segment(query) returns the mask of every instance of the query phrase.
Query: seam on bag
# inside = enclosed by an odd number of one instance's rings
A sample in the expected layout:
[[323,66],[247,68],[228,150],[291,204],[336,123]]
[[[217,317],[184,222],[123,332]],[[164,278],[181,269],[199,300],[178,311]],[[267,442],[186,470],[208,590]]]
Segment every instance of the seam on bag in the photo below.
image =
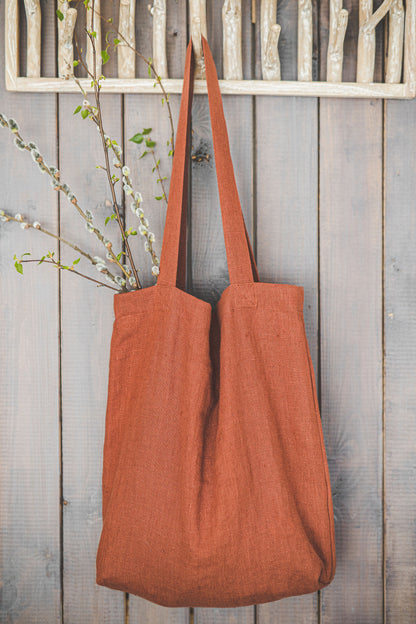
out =
[[333,521],[331,521],[330,506],[330,496],[332,500],[332,494],[330,482],[327,475],[327,471],[325,468],[325,462],[328,467],[326,451],[324,445],[322,423],[320,416],[319,406],[317,403],[316,389],[314,384],[313,369],[309,348],[305,331],[304,335],[305,339],[309,369],[311,385],[313,393],[313,400],[314,402],[316,423],[318,430],[321,452],[323,462],[322,466],[327,492],[327,502],[328,524],[330,535],[330,541],[331,549],[330,558],[331,572],[328,582],[324,583],[319,578],[318,581],[323,587],[327,586],[331,582],[335,575],[334,560],[335,545],[334,540]]

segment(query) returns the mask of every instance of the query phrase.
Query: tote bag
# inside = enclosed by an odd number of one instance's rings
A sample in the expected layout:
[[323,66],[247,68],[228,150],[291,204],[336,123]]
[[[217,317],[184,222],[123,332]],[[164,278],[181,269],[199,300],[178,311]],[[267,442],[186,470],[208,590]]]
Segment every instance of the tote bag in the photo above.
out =
[[218,79],[207,41],[203,39],[210,114],[230,283],[215,308],[185,291],[187,179],[194,60],[191,42],[187,50],[185,74],[169,198],[157,285],[114,296],[115,318],[111,343],[103,469],[103,526],[97,556],[97,584],[137,595],[164,606],[234,607],[272,601],[288,596],[313,592],[329,584],[335,573],[334,523],[330,484],[312,366],[303,320],[303,288],[296,286],[260,282],[240,205],[232,165]]

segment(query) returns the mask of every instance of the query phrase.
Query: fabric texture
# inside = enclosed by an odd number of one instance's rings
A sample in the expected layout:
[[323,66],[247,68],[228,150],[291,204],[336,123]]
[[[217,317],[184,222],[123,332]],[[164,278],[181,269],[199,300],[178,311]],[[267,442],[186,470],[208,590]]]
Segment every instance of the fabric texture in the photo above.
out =
[[112,333],[103,466],[103,527],[97,555],[97,584],[125,591],[165,606],[233,607],[268,602],[288,596],[313,592],[329,584],[335,573],[334,523],[330,483],[313,372],[303,319],[303,288],[296,286],[260,282],[238,197],[216,70],[206,39],[203,43],[214,148],[230,283],[215,307],[185,292],[187,179],[194,60],[191,42],[188,46],[184,82],[158,283],[151,287],[114,296],[115,319]]

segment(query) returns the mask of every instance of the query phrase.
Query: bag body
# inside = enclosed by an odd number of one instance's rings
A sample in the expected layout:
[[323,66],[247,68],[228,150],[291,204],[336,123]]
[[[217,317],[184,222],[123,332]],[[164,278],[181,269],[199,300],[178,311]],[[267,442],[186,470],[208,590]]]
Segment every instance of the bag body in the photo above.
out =
[[203,43],[218,182],[230,280],[216,307],[185,292],[187,172],[194,61],[191,42],[187,51],[184,83],[158,282],[150,288],[114,295],[115,318],[111,343],[103,469],[103,527],[97,555],[97,584],[125,591],[166,606],[234,607],[269,602],[288,596],[313,592],[329,584],[335,574],[335,545],[331,490],[313,371],[303,320],[303,289],[297,286],[263,283],[259,279],[236,188],[217,76],[208,44],[203,37]]

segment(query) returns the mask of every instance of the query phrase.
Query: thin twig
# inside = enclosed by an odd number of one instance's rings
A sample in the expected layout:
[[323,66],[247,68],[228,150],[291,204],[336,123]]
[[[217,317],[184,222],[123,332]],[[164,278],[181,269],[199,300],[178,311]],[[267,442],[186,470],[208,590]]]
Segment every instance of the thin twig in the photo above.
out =
[[[79,253],[91,262],[94,266],[99,263],[87,252],[86,252],[76,245],[66,240],[60,236],[53,233],[49,231],[42,227],[39,223],[35,222],[37,225],[28,222],[24,220],[23,221],[9,214],[2,210],[1,213],[1,217],[5,218],[5,220],[13,221],[21,224],[24,223],[25,227],[33,229],[41,232],[59,241],[68,246]],[[115,280],[115,277],[108,269],[102,273],[106,273],[111,279]]]
[[[101,108],[100,95],[100,83],[95,74],[96,60],[96,53],[94,37],[87,30],[87,34],[90,38],[93,52],[94,80],[93,78],[94,93],[97,109],[97,118],[104,152],[107,177],[113,201],[113,205],[115,210],[120,229],[135,280],[138,288],[142,287],[134,262],[126,234],[121,219],[111,173],[108,155],[108,148],[103,129]],[[94,12],[94,0],[93,0],[92,9]]]
[[[131,45],[121,32],[113,25],[112,19],[107,19],[98,11],[97,11],[92,7],[93,12],[103,21],[107,24],[111,24],[114,29],[114,33],[147,65],[154,77],[158,85],[159,85],[164,96],[164,100],[167,105],[171,131],[171,143],[172,149],[174,152],[175,136],[173,118],[169,100],[169,95],[164,88],[161,77],[159,76],[155,67],[151,59],[148,59]],[[77,6],[80,4],[81,0],[77,0]]]
[[[68,270],[73,273],[80,276],[101,286],[108,288],[117,292],[122,292],[122,290],[113,287],[88,276],[79,272],[73,268],[65,269],[62,264],[51,259],[52,260],[42,260],[42,264],[45,263],[54,265],[58,268],[62,270]],[[29,262],[40,262],[42,259],[20,259],[19,261],[20,263]]]
[[154,162],[155,166],[158,176],[158,181],[160,182],[163,194],[163,198],[167,206],[168,201],[167,196],[165,189],[162,175],[160,169],[159,161],[156,157],[156,155],[153,148],[150,151],[153,157]]

